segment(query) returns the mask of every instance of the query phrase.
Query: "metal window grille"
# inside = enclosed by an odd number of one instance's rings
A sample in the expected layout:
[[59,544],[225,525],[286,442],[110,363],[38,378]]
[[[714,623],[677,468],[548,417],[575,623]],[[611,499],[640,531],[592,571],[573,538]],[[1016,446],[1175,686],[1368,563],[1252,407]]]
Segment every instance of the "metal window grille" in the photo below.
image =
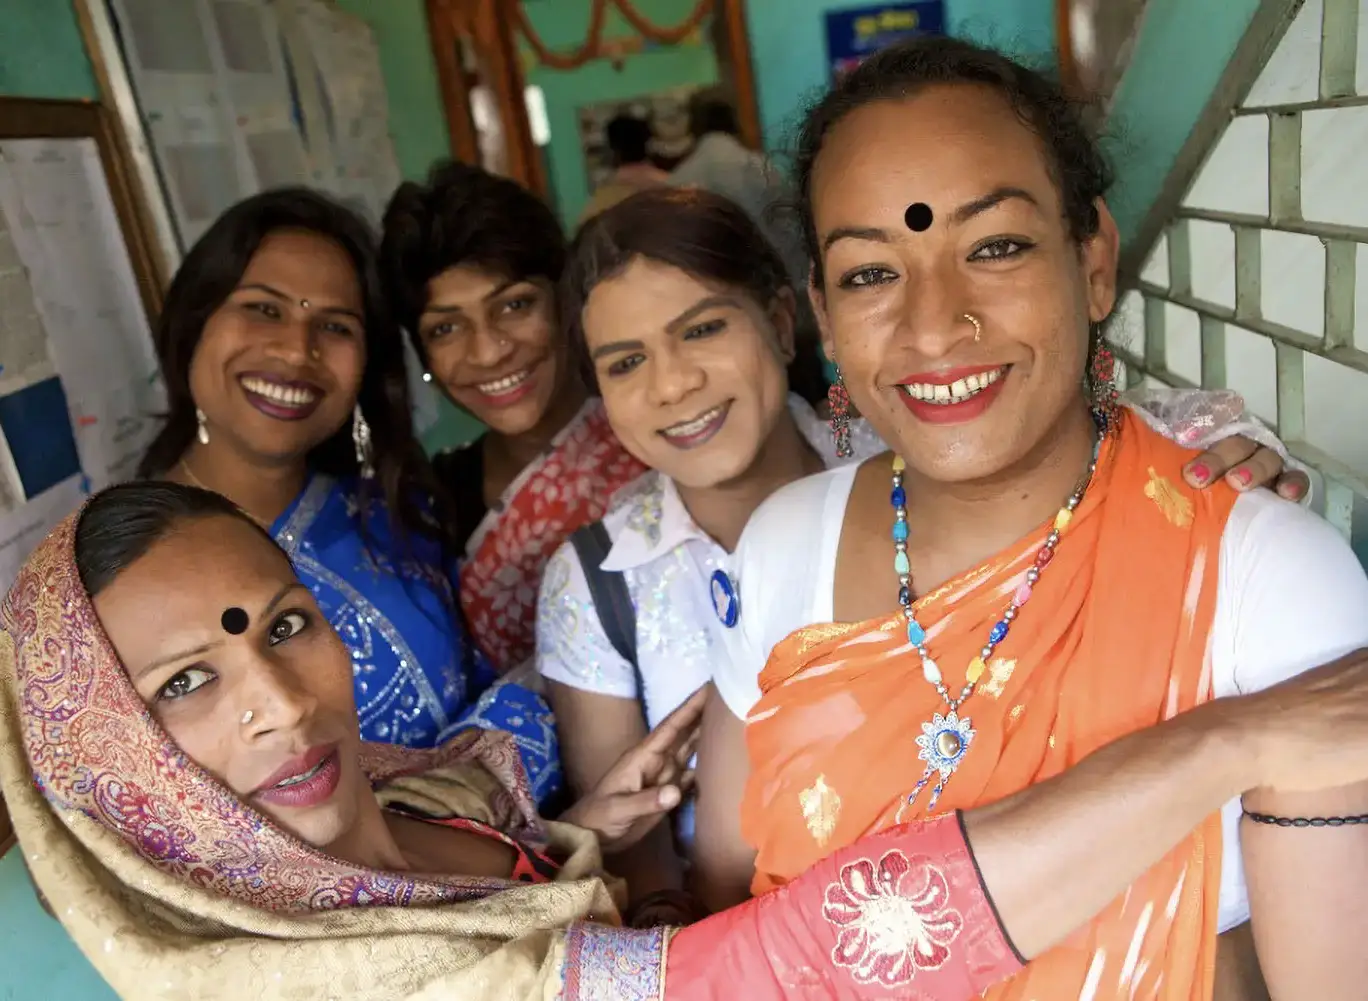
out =
[[1368,558],[1368,168],[1368,18],[1360,15],[1368,0],[1307,0],[1299,9],[1283,0],[1280,21],[1263,60],[1252,60],[1235,86],[1216,135],[1192,137],[1210,150],[1154,241],[1133,289],[1124,297],[1110,332],[1128,386],[1142,383],[1236,389],[1254,412],[1274,426],[1299,461],[1314,469],[1318,507]]

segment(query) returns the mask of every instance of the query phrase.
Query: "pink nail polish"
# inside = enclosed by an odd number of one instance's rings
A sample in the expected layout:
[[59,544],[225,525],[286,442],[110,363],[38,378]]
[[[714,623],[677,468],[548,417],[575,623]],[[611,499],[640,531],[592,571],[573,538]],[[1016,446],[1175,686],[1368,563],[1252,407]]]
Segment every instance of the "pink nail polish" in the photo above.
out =
[[1204,463],[1196,463],[1190,467],[1190,474],[1195,481],[1199,484],[1204,484],[1210,479],[1210,470]]
[[1251,484],[1253,477],[1252,473],[1246,468],[1242,468],[1235,471],[1234,476],[1241,486],[1248,486]]

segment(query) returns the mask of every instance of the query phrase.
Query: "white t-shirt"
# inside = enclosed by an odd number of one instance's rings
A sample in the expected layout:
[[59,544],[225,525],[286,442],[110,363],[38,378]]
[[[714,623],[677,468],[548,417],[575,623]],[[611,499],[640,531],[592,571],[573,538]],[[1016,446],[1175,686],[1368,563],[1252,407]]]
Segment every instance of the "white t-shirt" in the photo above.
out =
[[[1368,578],[1346,542],[1328,523],[1309,511],[1260,489],[1237,498],[1222,536],[1216,610],[1210,640],[1214,696],[1223,697],[1261,690],[1368,644]],[[857,468],[843,467],[791,484],[772,495],[754,514],[733,557],[740,597],[740,620],[726,635],[727,658],[719,660],[713,680],[727,706],[743,720],[761,697],[757,680],[773,647],[797,628],[833,620],[834,576],[839,535]],[[1249,908],[1239,842],[1240,801],[1236,798],[1223,808],[1224,848],[1218,926],[1223,932],[1249,919]]]
[[[600,568],[622,574],[635,614],[636,654],[645,691],[638,691],[637,670],[617,652],[606,635],[577,550],[568,541],[555,552],[543,575],[536,622],[536,666],[540,675],[571,687],[621,698],[642,700],[649,725],[655,726],[710,680],[714,663],[722,656],[722,632],[709,584],[715,570],[732,575],[731,554],[693,522],[672,480],[652,470],[621,491],[602,520],[612,545]],[[788,402],[797,427],[814,449],[830,463],[857,462],[886,450],[864,421],[851,422],[853,456],[847,461],[833,457],[828,427],[802,398],[792,394]],[[692,802],[681,809],[677,832],[686,844],[692,840]]]

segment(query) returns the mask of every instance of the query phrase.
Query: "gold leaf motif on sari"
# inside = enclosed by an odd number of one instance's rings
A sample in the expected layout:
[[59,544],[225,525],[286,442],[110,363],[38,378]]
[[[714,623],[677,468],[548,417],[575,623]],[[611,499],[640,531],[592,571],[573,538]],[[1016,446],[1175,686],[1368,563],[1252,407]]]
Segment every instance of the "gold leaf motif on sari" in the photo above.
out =
[[1000,698],[1004,692],[1005,688],[1013,673],[1017,662],[1013,659],[996,658],[989,667],[989,680],[980,686],[980,690],[995,699]]
[[981,566],[947,582],[923,596],[918,603],[921,607],[932,605],[946,596],[957,591],[968,592],[984,581],[996,575],[1005,565],[1004,561],[998,560]]
[[819,775],[813,785],[799,794],[799,803],[807,828],[819,847],[825,847],[835,831],[839,817],[842,802],[836,791],[827,785],[824,775]]
[[827,623],[810,626],[801,630],[796,656],[802,657],[816,647],[828,641],[857,631],[863,627],[861,623]]
[[1144,495],[1152,500],[1168,521],[1176,527],[1183,528],[1192,523],[1194,511],[1192,502],[1170,480],[1160,475],[1151,465],[1148,469],[1149,480],[1144,488]]

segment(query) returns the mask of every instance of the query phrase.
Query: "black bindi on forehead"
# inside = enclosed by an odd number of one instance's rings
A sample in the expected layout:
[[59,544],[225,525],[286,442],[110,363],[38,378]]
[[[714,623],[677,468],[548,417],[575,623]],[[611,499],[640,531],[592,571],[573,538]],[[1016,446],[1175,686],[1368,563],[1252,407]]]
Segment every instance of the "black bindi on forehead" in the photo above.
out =
[[906,226],[914,232],[923,232],[930,228],[934,220],[934,214],[929,204],[918,202],[912,204],[906,209],[904,219]]
[[250,623],[249,615],[241,607],[229,607],[222,613],[221,620],[222,628],[231,635],[240,635],[246,631]]

